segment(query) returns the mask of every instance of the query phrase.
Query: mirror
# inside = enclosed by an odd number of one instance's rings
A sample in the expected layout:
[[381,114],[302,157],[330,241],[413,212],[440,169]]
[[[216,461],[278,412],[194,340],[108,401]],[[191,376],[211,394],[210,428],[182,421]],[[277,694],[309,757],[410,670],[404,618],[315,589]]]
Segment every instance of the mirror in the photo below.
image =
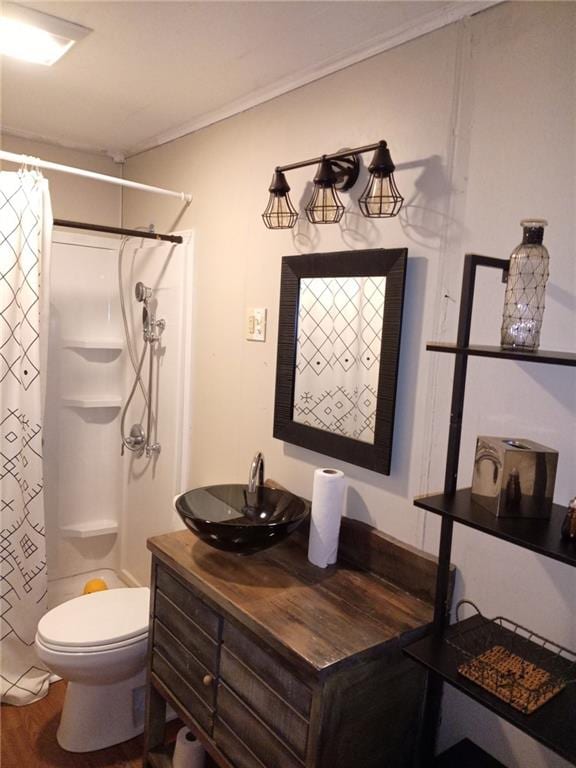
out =
[[390,474],[390,467],[407,249],[373,249],[367,250],[285,257],[282,266],[274,426],[274,437],[386,474]]

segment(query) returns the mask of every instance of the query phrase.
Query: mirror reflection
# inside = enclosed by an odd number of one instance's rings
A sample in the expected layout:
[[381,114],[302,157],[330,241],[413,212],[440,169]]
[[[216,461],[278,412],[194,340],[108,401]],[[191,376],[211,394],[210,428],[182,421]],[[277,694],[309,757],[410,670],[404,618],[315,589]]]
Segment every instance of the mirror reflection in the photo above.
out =
[[292,417],[295,422],[374,445],[386,280],[385,276],[365,277],[319,277],[301,278],[299,288],[294,396]]

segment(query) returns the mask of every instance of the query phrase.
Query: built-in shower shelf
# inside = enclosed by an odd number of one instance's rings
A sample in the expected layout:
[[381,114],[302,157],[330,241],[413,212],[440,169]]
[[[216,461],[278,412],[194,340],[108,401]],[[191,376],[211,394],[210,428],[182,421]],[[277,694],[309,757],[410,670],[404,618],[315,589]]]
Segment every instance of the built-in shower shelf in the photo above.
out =
[[71,338],[63,340],[63,346],[66,348],[86,350],[122,350],[124,346],[124,342],[121,338],[111,339],[102,338],[90,339],[78,339]]
[[62,399],[62,404],[67,407],[75,408],[92,409],[120,408],[122,404],[122,398],[118,397],[106,398],[81,398],[71,397]]
[[85,538],[112,534],[116,534],[118,530],[118,525],[117,521],[107,519],[99,520],[60,526],[61,535],[65,538]]

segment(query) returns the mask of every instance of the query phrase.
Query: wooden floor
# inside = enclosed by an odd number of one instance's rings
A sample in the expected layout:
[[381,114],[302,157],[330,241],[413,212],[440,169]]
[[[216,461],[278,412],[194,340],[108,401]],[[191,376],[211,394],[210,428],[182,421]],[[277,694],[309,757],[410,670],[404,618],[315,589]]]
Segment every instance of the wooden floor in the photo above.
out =
[[[65,682],[59,682],[51,685],[49,695],[38,702],[22,707],[1,705],[1,768],[142,768],[142,736],[122,744],[95,752],[78,754],[67,752],[60,748],[56,739],[56,734],[65,691]],[[181,722],[170,723],[169,731],[175,733]]]

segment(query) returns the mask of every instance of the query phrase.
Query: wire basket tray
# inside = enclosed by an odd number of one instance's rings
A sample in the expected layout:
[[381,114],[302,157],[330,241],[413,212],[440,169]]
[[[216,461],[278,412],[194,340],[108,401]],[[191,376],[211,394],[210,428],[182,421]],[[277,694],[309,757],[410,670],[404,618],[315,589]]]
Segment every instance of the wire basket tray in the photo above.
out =
[[448,644],[457,650],[464,660],[458,667],[458,672],[524,714],[531,714],[576,679],[576,653],[557,644],[502,616],[491,619],[484,617],[474,603],[463,599],[456,607],[456,619],[460,623],[460,610],[465,605],[471,605],[480,619],[471,626],[457,627],[447,640]]

